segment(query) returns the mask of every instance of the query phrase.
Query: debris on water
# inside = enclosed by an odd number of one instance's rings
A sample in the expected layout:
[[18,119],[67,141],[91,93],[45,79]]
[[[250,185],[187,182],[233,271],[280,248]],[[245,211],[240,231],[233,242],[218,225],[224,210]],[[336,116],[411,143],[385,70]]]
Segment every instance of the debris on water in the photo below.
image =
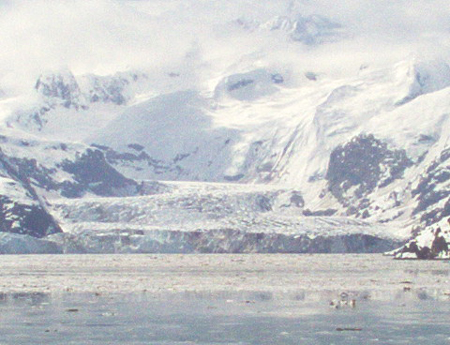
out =
[[342,332],[343,331],[362,331],[362,328],[336,328],[336,331]]
[[70,308],[65,311],[70,312],[77,312],[80,310],[76,308]]
[[336,309],[341,309],[339,308],[346,307],[355,308],[356,306],[356,301],[355,299],[351,299],[349,298],[349,294],[345,292],[342,292],[340,295],[340,300],[334,300],[330,301],[330,307],[332,307]]
[[116,313],[114,312],[105,312],[100,315],[104,317],[109,317],[116,316]]

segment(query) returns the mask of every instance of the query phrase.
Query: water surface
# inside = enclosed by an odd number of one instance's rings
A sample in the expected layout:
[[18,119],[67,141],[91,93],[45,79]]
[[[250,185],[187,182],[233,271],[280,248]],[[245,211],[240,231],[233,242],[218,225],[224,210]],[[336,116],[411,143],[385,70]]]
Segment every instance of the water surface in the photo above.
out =
[[450,344],[450,323],[449,264],[445,262],[400,262],[373,255],[330,256],[326,255],[309,256],[269,255],[227,256],[219,255],[169,256],[126,255],[122,256],[7,256],[0,267],[0,345],[44,344],[255,344]]

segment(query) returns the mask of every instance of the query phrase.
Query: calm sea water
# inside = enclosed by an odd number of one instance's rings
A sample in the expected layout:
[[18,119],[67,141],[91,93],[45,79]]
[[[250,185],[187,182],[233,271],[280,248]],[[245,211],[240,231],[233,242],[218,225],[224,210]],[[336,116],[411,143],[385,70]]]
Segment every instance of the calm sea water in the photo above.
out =
[[135,295],[115,295],[99,296],[88,294],[67,294],[57,298],[41,294],[14,294],[3,296],[0,306],[0,345],[57,344],[187,344],[374,344],[450,344],[450,303],[427,299],[423,300],[397,299],[390,301],[358,301],[355,307],[331,308],[328,300],[308,302],[307,296],[300,296],[296,299],[273,300],[270,295],[260,293],[240,295],[227,293],[227,296],[181,294],[169,296]]
[[[115,293],[113,288],[100,291],[86,287],[83,292],[53,288],[48,291],[26,291],[17,285],[14,291],[0,293],[0,345],[61,344],[129,345],[146,344],[168,345],[221,344],[347,344],[450,344],[450,298],[447,289],[449,273],[448,263],[416,263],[401,263],[379,259],[393,267],[383,266],[378,277],[373,277],[374,270],[368,267],[374,285],[366,286],[361,274],[361,288],[343,293],[341,286],[334,290],[332,281],[328,283],[330,288],[306,289],[300,283],[298,289],[293,289],[296,280],[289,281],[289,290],[263,285],[255,292],[238,285],[222,290],[212,285],[201,286],[202,270],[195,271],[198,280],[194,289],[187,291],[164,289],[159,277],[158,289]],[[198,264],[207,261],[211,270],[227,277],[235,276],[240,269],[230,269],[229,261],[216,256],[204,259],[196,257]],[[26,265],[23,261],[18,276],[12,276],[11,265],[0,273],[0,280],[5,288],[7,280],[12,279],[15,284],[27,281]],[[105,257],[90,268],[92,276],[96,276],[95,265],[99,265],[98,271],[111,273],[110,278],[119,279],[112,273],[113,265],[108,266],[105,262],[118,262]],[[17,260],[29,260],[29,274],[40,267],[39,260],[47,264],[52,257],[21,257]],[[397,267],[403,267],[408,280],[403,280],[400,273],[385,280],[381,279],[388,270],[404,272]],[[431,289],[417,285],[423,275],[435,280]],[[125,287],[133,279],[143,279],[141,275],[129,274],[123,271],[123,283]],[[46,273],[48,279],[52,274],[59,283],[68,272],[59,270]],[[293,257],[264,257],[266,261],[288,262]],[[262,270],[251,272],[247,264],[247,276],[274,274]],[[166,263],[173,259],[173,266],[178,261],[169,256],[162,264],[154,264],[154,268],[172,266]],[[308,256],[307,262],[327,260],[331,257],[321,256],[315,259]],[[145,258],[120,257],[128,266],[131,261]],[[178,277],[193,264],[185,263],[185,268],[175,271]],[[147,286],[152,287],[152,271],[148,271]],[[175,276],[174,272],[164,277],[167,285]],[[83,269],[83,284],[90,284]],[[74,273],[70,279],[82,285]],[[76,257],[72,260],[86,260],[86,257]],[[354,266],[355,256],[348,258]],[[120,274],[122,263],[115,268]],[[355,259],[367,262],[367,257]],[[372,264],[381,265],[377,258]],[[325,267],[324,263],[317,263],[318,267]],[[339,279],[336,274],[329,279]],[[15,261],[9,257],[5,260]],[[312,270],[309,275],[315,276]]]

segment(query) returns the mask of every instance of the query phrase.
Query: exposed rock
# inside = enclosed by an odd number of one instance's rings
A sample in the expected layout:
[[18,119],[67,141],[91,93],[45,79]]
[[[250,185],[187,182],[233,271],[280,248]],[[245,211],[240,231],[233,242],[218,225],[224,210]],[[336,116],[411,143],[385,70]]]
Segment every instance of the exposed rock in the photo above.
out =
[[78,109],[86,105],[77,82],[71,71],[65,71],[61,73],[41,75],[37,81],[35,87],[35,89],[47,99],[50,106],[62,105],[66,108],[73,108]]
[[121,196],[134,195],[137,193],[138,185],[136,181],[126,178],[108,164],[102,152],[98,150],[89,149],[84,153],[76,158],[75,162],[67,160],[61,163],[61,168],[65,171],[73,175],[74,182],[63,183],[61,187],[62,189],[61,194],[66,197],[81,197],[85,192],[89,191],[100,196]]
[[146,74],[129,72],[130,73],[118,73],[112,76],[105,76],[89,75],[81,77],[82,91],[86,96],[90,103],[112,103],[118,105],[125,105],[133,95],[132,89],[134,84],[135,84],[142,80],[147,78]]
[[413,210],[413,214],[416,214],[425,211],[421,217],[421,221],[427,226],[431,225],[440,221],[441,219],[450,215],[450,200],[447,200],[445,204],[440,207],[436,207],[436,204],[450,195],[450,190],[448,190],[448,184],[450,181],[450,164],[449,160],[450,156],[450,149],[446,149],[441,153],[440,157],[431,163],[426,170],[426,172],[422,175],[416,188],[412,189],[412,194],[418,201],[417,207]]
[[431,229],[427,229],[418,234],[409,242],[392,253],[396,259],[418,259],[422,260],[443,259],[449,259],[449,243],[447,242],[449,239],[449,235],[447,231],[444,234],[439,227],[435,230]]
[[369,200],[365,197],[378,188],[385,187],[397,179],[402,178],[404,170],[412,165],[412,161],[408,158],[405,151],[401,149],[389,149],[387,144],[377,139],[372,135],[366,135],[362,134],[352,139],[349,143],[337,147],[331,154],[326,177],[328,181],[328,188],[332,195],[338,199],[344,206],[348,207],[348,214],[350,215],[358,213],[369,206]]
[[38,195],[30,183],[29,178],[16,168],[2,151],[0,151],[0,174],[3,176],[1,181],[5,195],[0,195],[0,231],[13,233],[30,235],[36,237],[41,237],[62,231],[60,227],[46,209],[45,203]]
[[329,209],[323,210],[311,211],[310,209],[306,209],[303,211],[303,215],[306,216],[332,216],[338,211],[334,209]]
[[0,231],[5,232],[30,235],[38,238],[62,231],[51,215],[41,206],[37,200],[34,200],[33,204],[23,204],[18,201],[14,200],[7,196],[1,195],[0,198]]

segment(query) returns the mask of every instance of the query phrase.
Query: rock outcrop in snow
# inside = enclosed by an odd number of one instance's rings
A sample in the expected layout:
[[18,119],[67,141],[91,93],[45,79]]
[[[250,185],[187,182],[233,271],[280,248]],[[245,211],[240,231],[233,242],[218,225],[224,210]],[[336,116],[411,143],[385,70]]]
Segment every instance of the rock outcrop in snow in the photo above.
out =
[[44,97],[50,107],[56,107],[60,105],[66,108],[75,108],[77,110],[86,106],[85,100],[82,94],[78,84],[73,74],[69,71],[65,71],[54,74],[41,75],[37,81],[35,87],[36,91]]
[[370,202],[366,197],[377,188],[382,188],[387,186],[392,183],[397,179],[401,179],[405,170],[412,165],[412,162],[407,156],[404,150],[398,149],[389,149],[386,144],[377,139],[372,135],[360,135],[344,145],[336,147],[331,154],[327,171],[326,178],[328,182],[328,188],[332,195],[337,198],[342,205],[347,208],[347,214],[350,215],[356,214],[362,218],[366,218],[370,215],[369,210]]
[[0,231],[26,235],[30,235],[36,237],[42,237],[62,231],[59,225],[48,211],[46,203],[38,194],[30,182],[29,176],[19,169],[15,162],[0,151]]
[[323,44],[324,43],[336,41],[343,36],[341,25],[325,17],[318,15],[303,16],[299,15],[293,19],[286,17],[278,16],[260,26],[272,31],[276,31],[278,30],[286,32],[293,41],[300,42],[307,45]]
[[218,84],[215,90],[215,97],[218,98],[228,96],[243,101],[252,101],[269,95],[274,93],[279,90],[275,85],[284,83],[284,79],[281,74],[260,69],[261,70],[256,70],[245,73],[236,74],[227,77]]
[[73,145],[61,143],[49,143],[32,140],[17,140],[13,138],[3,137],[3,149],[0,153],[0,231],[28,235],[36,237],[42,237],[63,231],[60,224],[55,220],[50,210],[50,201],[45,197],[52,198],[57,196],[68,198],[78,198],[88,195],[115,196],[126,196],[144,194],[148,192],[148,188],[142,184],[123,176],[107,163],[102,153],[98,150],[80,145]]

